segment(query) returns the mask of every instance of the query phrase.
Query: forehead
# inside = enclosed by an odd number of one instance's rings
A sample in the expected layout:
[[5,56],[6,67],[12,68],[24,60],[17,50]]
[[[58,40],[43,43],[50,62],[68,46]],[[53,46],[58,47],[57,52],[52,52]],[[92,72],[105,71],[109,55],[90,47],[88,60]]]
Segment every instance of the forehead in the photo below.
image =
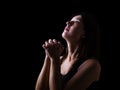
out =
[[72,21],[77,20],[81,20],[82,18],[82,16],[81,15],[77,15],[75,16],[71,19]]

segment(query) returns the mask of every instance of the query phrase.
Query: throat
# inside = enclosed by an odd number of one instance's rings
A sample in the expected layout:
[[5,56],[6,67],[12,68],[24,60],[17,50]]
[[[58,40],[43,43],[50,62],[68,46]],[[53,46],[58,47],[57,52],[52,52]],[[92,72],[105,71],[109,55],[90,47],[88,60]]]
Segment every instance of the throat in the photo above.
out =
[[72,64],[69,60],[65,60],[61,65],[61,73],[62,75],[66,75],[73,67],[73,62]]

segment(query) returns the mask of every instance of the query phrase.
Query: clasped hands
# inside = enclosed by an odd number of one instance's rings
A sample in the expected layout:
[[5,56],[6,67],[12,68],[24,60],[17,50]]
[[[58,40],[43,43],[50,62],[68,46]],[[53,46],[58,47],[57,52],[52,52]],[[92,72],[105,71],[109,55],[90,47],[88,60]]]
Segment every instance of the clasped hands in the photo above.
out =
[[59,58],[64,49],[63,45],[58,41],[55,39],[48,39],[50,40],[46,41],[45,42],[42,46],[44,49],[46,54],[50,59],[54,59]]

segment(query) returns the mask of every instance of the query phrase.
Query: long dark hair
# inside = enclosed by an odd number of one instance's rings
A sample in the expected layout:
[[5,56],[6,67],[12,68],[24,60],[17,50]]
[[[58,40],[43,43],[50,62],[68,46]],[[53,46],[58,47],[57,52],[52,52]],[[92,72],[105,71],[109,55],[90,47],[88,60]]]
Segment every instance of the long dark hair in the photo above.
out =
[[[84,61],[85,60],[89,58],[95,58],[99,60],[100,58],[100,29],[99,24],[97,20],[97,18],[93,13],[87,12],[82,12],[78,13],[72,14],[71,18],[78,15],[82,15],[82,19],[84,27],[85,34],[85,38],[83,38],[80,42],[81,44],[82,42],[82,44],[79,50],[80,51],[80,55],[76,58],[79,59],[80,59]],[[64,58],[65,58],[68,52],[67,53],[67,48],[66,46],[66,50],[64,50],[63,54],[65,55]]]
[[97,20],[97,18],[93,13],[83,12],[79,14],[82,15],[83,24],[84,24],[85,37],[84,44],[85,51],[84,54],[85,52],[85,57],[91,58],[92,57],[99,59],[100,57],[100,29],[99,24]]

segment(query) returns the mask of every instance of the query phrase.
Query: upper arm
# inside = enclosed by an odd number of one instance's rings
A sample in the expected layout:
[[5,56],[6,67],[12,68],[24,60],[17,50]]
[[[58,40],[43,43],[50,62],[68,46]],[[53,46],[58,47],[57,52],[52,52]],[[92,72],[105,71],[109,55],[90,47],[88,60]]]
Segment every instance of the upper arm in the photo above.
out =
[[98,79],[100,72],[100,66],[96,60],[90,60],[92,59],[85,61],[78,69],[78,70],[74,76],[67,82],[65,87],[64,90],[83,90],[87,88],[93,81],[98,80]]

